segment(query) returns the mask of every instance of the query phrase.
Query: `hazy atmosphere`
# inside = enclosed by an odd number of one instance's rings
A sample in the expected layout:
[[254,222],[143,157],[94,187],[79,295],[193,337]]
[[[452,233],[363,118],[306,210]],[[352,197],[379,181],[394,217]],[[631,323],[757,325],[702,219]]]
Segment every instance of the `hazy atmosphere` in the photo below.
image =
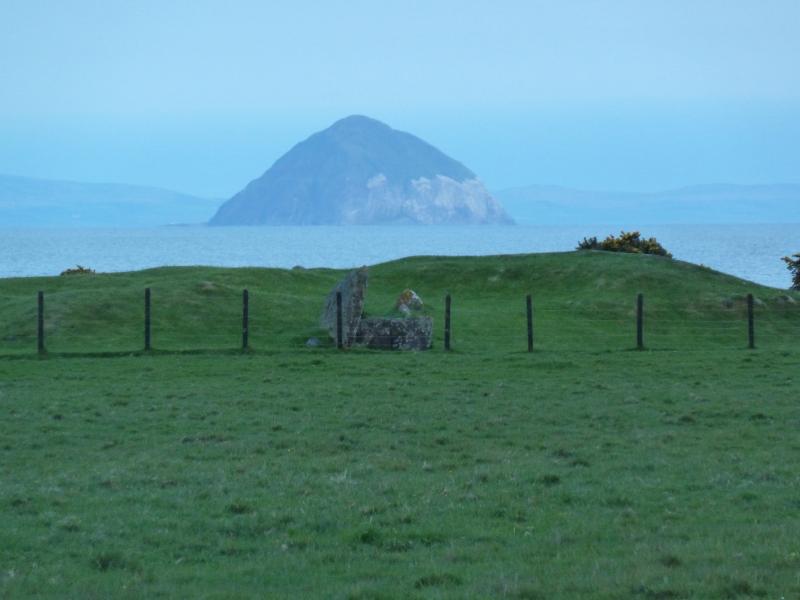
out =
[[366,114],[419,136],[472,168],[491,191],[537,183],[603,190],[652,191],[704,183],[800,183],[800,78],[798,74],[800,5],[793,0],[676,2],[672,1],[474,2],[157,2],[52,2],[5,0],[0,7],[0,173],[44,178],[151,185],[210,198],[228,198],[300,140],[349,114]]

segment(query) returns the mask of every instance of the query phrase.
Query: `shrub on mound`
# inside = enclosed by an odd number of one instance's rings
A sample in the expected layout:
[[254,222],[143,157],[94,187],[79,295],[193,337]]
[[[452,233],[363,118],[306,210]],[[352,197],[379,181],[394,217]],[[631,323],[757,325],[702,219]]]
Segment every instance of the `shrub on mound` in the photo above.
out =
[[60,273],[61,276],[76,275],[89,274],[93,274],[96,272],[92,269],[88,268],[78,264],[75,268],[69,268],[65,270]]
[[787,269],[789,269],[792,275],[792,284],[791,289],[800,290],[800,252],[789,257],[783,257],[782,260],[787,263]]
[[577,246],[576,250],[601,250],[605,251],[650,254],[665,256],[670,258],[673,256],[654,238],[642,238],[639,231],[628,232],[622,231],[619,236],[610,235],[600,242],[596,237],[584,238]]

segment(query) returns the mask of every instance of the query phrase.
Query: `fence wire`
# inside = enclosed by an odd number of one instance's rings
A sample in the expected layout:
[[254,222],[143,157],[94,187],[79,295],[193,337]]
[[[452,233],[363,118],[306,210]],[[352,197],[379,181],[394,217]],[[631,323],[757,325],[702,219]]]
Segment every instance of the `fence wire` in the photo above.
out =
[[[687,297],[684,303],[645,302],[641,318],[641,340],[637,328],[639,318],[634,297],[627,303],[602,302],[593,307],[571,303],[533,302],[530,326],[534,351],[560,350],[619,351],[642,347],[655,350],[734,349],[750,346],[748,307],[742,303],[728,307],[703,305]],[[318,303],[295,298],[268,301],[250,293],[246,321],[244,317],[242,291],[230,288],[217,289],[200,297],[192,290],[170,289],[168,293],[152,290],[149,329],[152,350],[171,351],[233,351],[247,347],[256,350],[278,350],[290,348],[336,349],[336,341],[320,326]],[[41,333],[39,329],[36,298],[4,300],[3,313],[12,317],[0,325],[0,356],[36,354],[40,332],[48,353],[114,353],[143,351],[145,341],[144,292],[113,291],[97,298],[91,305],[68,291],[45,296]],[[470,299],[462,304],[453,296],[449,326],[449,349],[458,352],[525,352],[529,349],[527,313],[524,295],[518,301]],[[800,339],[800,305],[758,305],[753,310],[755,347],[761,348],[796,348]],[[423,312],[434,320],[431,338],[433,351],[446,350],[446,317],[443,302]],[[380,347],[419,348],[401,335],[373,335],[373,345]]]

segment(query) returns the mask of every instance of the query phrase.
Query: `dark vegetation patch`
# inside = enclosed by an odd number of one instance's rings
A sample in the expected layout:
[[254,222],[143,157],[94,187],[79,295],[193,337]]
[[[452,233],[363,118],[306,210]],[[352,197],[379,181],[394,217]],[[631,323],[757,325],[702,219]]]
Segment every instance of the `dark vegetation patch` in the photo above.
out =
[[755,587],[749,582],[743,579],[739,579],[724,585],[721,591],[724,598],[734,599],[743,598],[762,598],[767,596],[766,590],[760,589]]
[[670,600],[687,597],[687,595],[672,589],[667,588],[659,589],[655,589],[645,585],[640,585],[635,587],[632,591],[634,597],[640,597],[649,600]]
[[680,566],[684,563],[676,556],[672,554],[666,554],[660,557],[659,562],[663,565],[670,568],[675,568]]
[[254,510],[249,504],[239,501],[229,504],[226,508],[227,512],[236,515],[241,515],[250,513],[254,511]]
[[429,587],[445,587],[458,586],[462,584],[462,579],[454,574],[448,573],[436,573],[421,577],[414,582],[414,587],[418,589]]
[[126,570],[136,572],[140,570],[138,564],[128,559],[122,552],[116,550],[100,551],[92,557],[90,563],[92,568],[98,571],[103,572],[118,570]]
[[553,474],[546,474],[541,476],[539,480],[544,486],[551,487],[557,485],[562,481],[559,475]]

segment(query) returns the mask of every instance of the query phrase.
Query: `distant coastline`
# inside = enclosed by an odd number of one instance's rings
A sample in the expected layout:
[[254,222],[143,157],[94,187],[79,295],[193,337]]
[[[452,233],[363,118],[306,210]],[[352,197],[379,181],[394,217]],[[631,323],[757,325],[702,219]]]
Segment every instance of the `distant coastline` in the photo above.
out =
[[[581,190],[557,186],[531,185],[492,192],[516,222],[525,225],[553,225],[602,224],[618,227],[634,224],[697,224],[800,223],[800,184],[743,185],[709,184],[648,193]],[[187,227],[204,227],[223,203],[222,199],[205,198],[159,188],[136,185],[89,183],[0,175],[0,229],[28,228]]]

